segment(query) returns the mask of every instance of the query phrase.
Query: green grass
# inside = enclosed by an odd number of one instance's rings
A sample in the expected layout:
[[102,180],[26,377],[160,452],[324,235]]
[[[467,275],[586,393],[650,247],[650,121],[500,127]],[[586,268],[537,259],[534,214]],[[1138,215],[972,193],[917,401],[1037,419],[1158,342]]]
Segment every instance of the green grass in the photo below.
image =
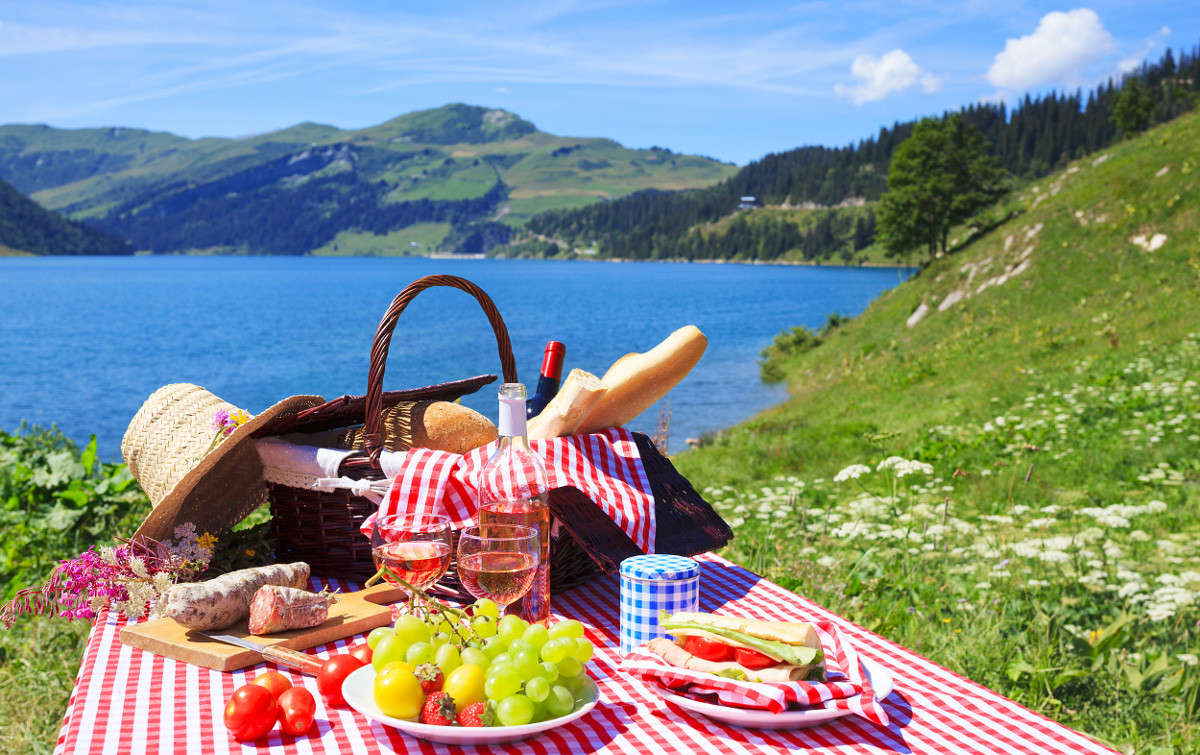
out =
[[0,634],[0,754],[51,753],[75,682],[90,625],[81,621],[70,622],[54,617],[34,617],[23,621]]
[[[312,254],[320,256],[341,256],[354,255],[387,256],[421,255],[437,248],[450,232],[451,226],[447,223],[423,223],[417,224],[382,235],[378,235],[368,232],[358,232],[346,231],[340,233],[329,243],[315,250]],[[412,248],[412,243],[420,244]]]
[[[1084,160],[1020,192],[1008,205],[1019,214],[878,299],[864,314],[834,331],[819,348],[780,360],[793,396],[787,403],[707,440],[708,446],[677,458],[677,467],[716,501],[738,533],[725,555],[908,647],[1015,700],[1130,753],[1198,752],[1200,576],[1200,386],[1200,221],[1195,201],[1200,118],[1194,114]],[[906,476],[894,492],[877,464],[893,455],[930,464],[933,472]],[[856,480],[833,481],[839,471],[859,463],[873,470]],[[1168,240],[1150,252],[1130,240],[1162,233]],[[905,322],[923,302],[929,312],[911,328]]]

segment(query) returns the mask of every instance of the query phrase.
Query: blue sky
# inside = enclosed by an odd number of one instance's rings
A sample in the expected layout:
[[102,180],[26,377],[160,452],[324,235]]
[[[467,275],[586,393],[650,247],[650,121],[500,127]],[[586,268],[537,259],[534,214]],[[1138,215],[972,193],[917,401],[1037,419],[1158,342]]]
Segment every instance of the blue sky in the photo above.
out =
[[1200,3],[1187,0],[1056,5],[1047,2],[880,0],[806,3],[588,0],[417,3],[406,0],[346,0],[342,2],[235,2],[0,0],[0,123],[47,123],[66,128],[118,125],[168,131],[190,137],[249,135],[312,120],[350,129],[373,125],[407,112],[458,102],[509,109],[549,132],[569,136],[605,136],[632,147],[660,146],[743,164],[765,154],[811,144],[839,146],[873,135],[880,127],[976,102],[1093,85],[1169,48],[1193,50],[1200,42]]

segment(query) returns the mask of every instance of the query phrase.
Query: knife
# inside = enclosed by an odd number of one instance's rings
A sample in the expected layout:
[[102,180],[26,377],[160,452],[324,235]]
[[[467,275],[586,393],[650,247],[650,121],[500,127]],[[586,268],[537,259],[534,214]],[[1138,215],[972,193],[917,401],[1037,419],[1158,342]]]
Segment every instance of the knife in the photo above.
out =
[[315,676],[323,664],[323,660],[307,654],[278,645],[268,645],[235,635],[203,631],[197,633],[214,640],[235,645],[257,652],[266,660]]

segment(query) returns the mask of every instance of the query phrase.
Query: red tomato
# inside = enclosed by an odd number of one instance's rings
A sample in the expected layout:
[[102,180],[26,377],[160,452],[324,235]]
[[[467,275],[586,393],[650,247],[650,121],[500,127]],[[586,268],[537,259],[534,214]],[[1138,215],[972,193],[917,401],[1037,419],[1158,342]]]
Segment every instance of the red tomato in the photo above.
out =
[[734,653],[735,659],[741,665],[751,669],[761,669],[780,663],[766,655],[748,648],[737,648]]
[[344,698],[342,694],[342,684],[346,677],[356,669],[366,665],[358,658],[351,655],[336,655],[325,661],[317,675],[317,683],[318,689],[327,705],[336,707],[344,704]]
[[255,677],[252,683],[256,685],[263,686],[271,692],[274,699],[278,700],[281,694],[293,686],[290,680],[284,675],[277,671],[269,671]]
[[369,645],[365,642],[354,646],[349,650],[349,654],[359,659],[365,665],[370,664],[372,661],[373,653]]
[[685,640],[684,649],[689,653],[704,660],[717,662],[730,660],[733,656],[733,648],[716,640],[697,636],[688,636]]
[[316,707],[315,700],[311,692],[302,687],[292,687],[281,694],[278,701],[278,717],[282,732],[287,735],[296,736],[303,735],[312,728]]
[[237,689],[232,695],[226,705],[224,712],[224,723],[227,728],[238,741],[246,741],[258,739],[265,736],[274,726],[276,719],[276,702],[268,688],[254,684],[247,684]]

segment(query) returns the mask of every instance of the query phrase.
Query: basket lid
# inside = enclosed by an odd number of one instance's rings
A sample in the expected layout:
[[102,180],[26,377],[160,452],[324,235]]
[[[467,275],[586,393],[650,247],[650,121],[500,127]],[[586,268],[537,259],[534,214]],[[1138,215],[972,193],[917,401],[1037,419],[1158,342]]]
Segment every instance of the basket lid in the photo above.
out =
[[620,571],[622,576],[653,581],[667,581],[696,578],[699,573],[699,566],[696,561],[685,557],[665,554],[652,554],[629,557],[622,561]]

